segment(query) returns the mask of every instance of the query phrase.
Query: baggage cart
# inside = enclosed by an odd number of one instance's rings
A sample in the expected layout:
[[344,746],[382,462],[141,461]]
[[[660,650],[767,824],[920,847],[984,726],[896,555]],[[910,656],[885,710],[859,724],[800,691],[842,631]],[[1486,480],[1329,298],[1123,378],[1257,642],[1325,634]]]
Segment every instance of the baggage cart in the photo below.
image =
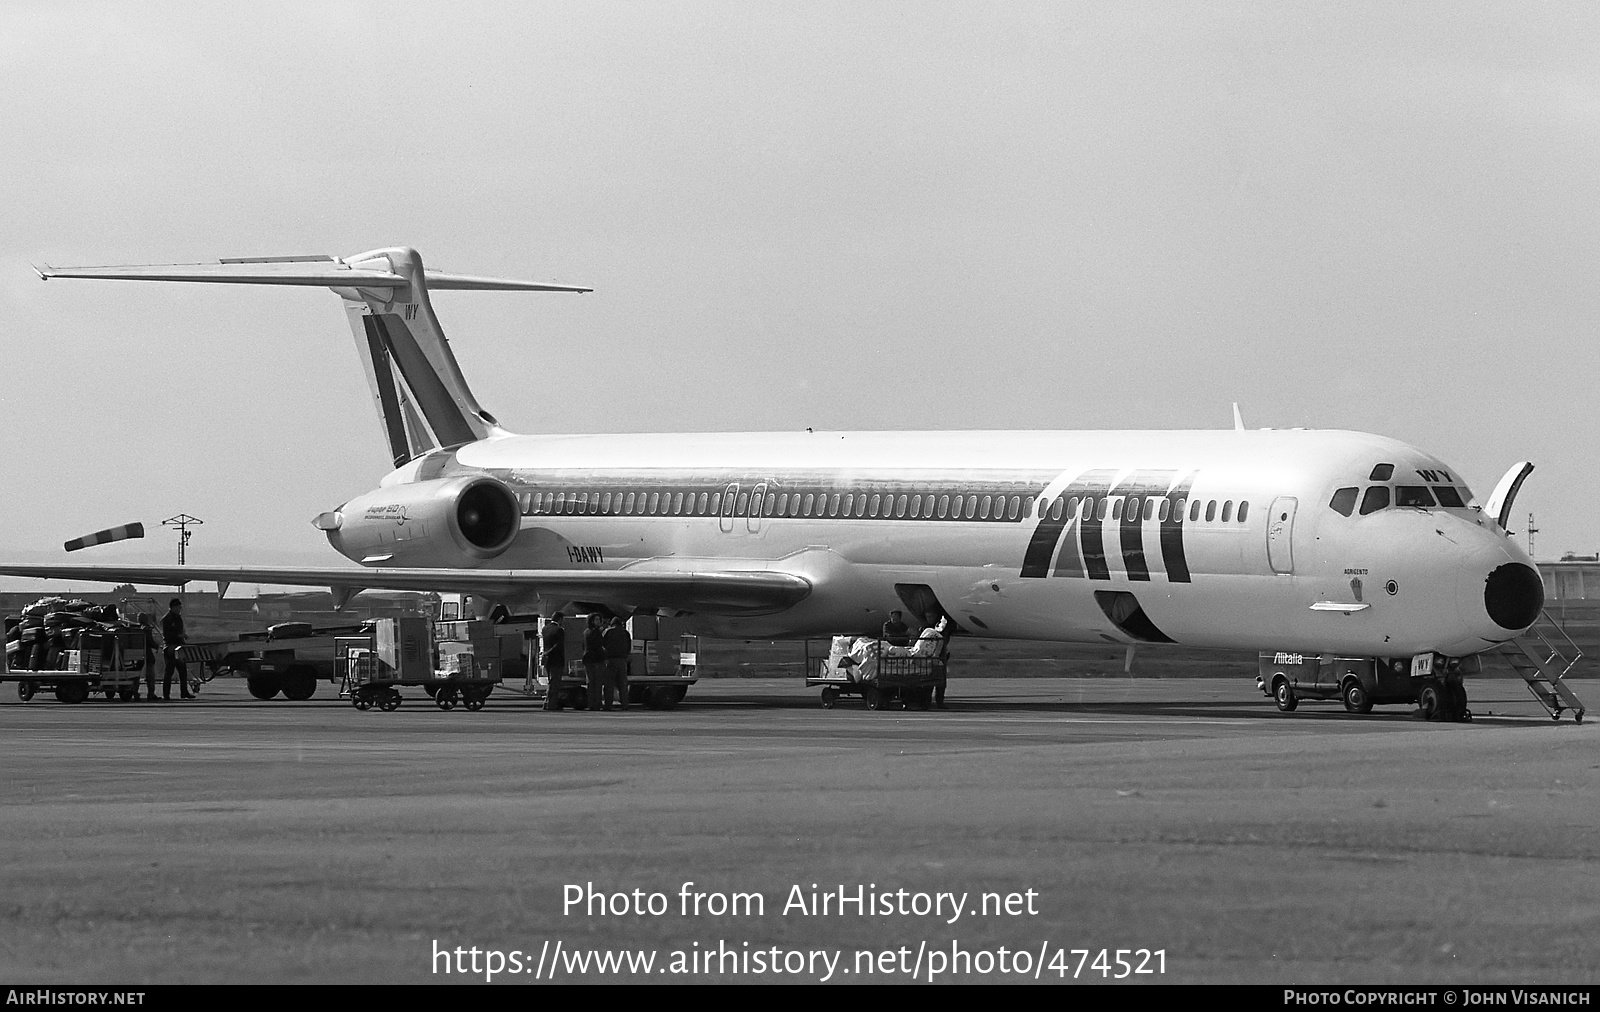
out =
[[860,696],[871,710],[900,709],[929,709],[936,690],[946,684],[949,638],[945,636],[936,655],[912,655],[899,653],[903,648],[892,648],[882,639],[872,640],[866,649],[855,649],[860,639],[850,637],[806,641],[806,686],[821,688],[821,706],[832,709],[842,696]]
[[135,627],[80,626],[72,628],[33,626],[22,628],[19,620],[7,619],[6,651],[0,655],[0,682],[16,682],[19,701],[26,702],[42,691],[50,690],[59,702],[80,704],[99,692],[107,700],[131,701],[137,698],[139,684],[147,662],[145,631]]
[[[678,634],[676,655],[662,644],[670,642],[672,622],[655,616],[642,614],[630,617],[626,623],[633,645],[629,660],[627,700],[630,705],[642,705],[650,709],[673,709],[684,699],[688,690],[698,679],[699,636],[691,633]],[[574,614],[563,618],[567,661],[561,682],[561,706],[585,710],[588,705],[586,671],[581,660],[583,632],[587,621],[587,614]],[[545,698],[549,691],[549,682],[537,661],[539,653],[539,632],[550,619],[540,618],[528,635],[530,697]]]
[[471,639],[435,641],[432,623],[422,618],[374,619],[370,630],[361,634],[335,637],[335,665],[341,685],[340,695],[361,711],[377,708],[390,713],[402,704],[401,686],[423,687],[440,710],[452,710],[459,704],[472,711],[480,710],[501,679],[497,655],[492,663],[480,663]]

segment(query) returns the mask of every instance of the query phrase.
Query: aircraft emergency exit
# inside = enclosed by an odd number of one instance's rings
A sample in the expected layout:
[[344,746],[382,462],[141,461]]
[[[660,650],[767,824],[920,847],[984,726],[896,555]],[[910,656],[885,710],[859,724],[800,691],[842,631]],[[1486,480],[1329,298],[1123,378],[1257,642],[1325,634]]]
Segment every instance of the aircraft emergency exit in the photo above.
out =
[[543,614],[567,606],[679,614],[713,637],[781,638],[876,630],[892,608],[945,617],[964,635],[1120,644],[1175,644],[1385,659],[1474,655],[1518,636],[1542,614],[1541,576],[1504,526],[1529,463],[1514,467],[1485,509],[1455,467],[1403,442],[1362,432],[1301,430],[840,432],[553,435],[513,435],[472,394],[439,326],[428,293],[441,289],[582,292],[588,289],[436,273],[410,248],[388,248],[344,258],[270,258],[187,265],[40,269],[41,277],[327,286],[343,299],[393,468],[375,487],[313,520],[355,568],[0,565],[0,574],[150,584],[199,580],[328,586],[341,601],[364,589],[461,591]]

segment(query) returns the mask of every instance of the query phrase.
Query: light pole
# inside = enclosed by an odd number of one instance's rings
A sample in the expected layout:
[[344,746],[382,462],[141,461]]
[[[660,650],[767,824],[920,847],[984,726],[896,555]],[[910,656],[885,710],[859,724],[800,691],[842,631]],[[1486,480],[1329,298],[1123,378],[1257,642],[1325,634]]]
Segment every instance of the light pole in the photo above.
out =
[[196,526],[204,524],[201,519],[181,513],[176,516],[162,521],[163,526],[175,527],[179,533],[178,548],[178,561],[180,566],[186,563],[186,549],[193,532],[187,529],[191,526]]

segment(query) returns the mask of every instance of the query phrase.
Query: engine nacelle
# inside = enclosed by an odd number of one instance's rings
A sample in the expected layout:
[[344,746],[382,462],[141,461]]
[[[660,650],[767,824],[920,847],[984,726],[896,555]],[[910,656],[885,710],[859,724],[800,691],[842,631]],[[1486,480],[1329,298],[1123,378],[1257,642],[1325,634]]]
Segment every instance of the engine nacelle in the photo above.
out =
[[517,497],[506,485],[492,477],[465,476],[389,486],[351,500],[336,510],[319,516],[313,521],[337,550],[352,560],[389,567],[473,567],[499,556],[512,545],[520,528],[520,512]]

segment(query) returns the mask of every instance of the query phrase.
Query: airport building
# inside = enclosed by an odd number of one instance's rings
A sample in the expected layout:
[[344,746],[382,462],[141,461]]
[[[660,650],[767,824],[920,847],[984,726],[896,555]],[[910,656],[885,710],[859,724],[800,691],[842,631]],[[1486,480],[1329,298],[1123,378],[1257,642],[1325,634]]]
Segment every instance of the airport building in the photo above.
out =
[[1585,555],[1566,553],[1557,561],[1540,561],[1536,563],[1543,579],[1545,590],[1545,610],[1583,649],[1585,654],[1591,657],[1600,656],[1600,555]]

